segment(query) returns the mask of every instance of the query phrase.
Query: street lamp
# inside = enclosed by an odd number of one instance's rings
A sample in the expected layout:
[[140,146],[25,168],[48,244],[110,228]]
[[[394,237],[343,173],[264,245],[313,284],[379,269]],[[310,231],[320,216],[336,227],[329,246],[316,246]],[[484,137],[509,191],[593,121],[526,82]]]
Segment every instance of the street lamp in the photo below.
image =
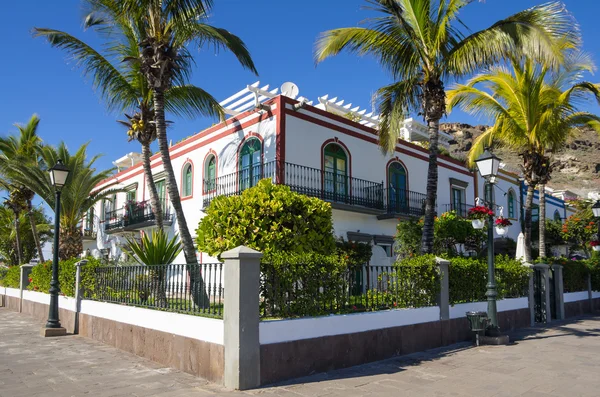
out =
[[600,200],[597,200],[592,207],[592,211],[595,218],[596,218],[596,222],[598,225],[597,235],[596,239],[599,240],[600,240]]
[[57,336],[66,334],[66,330],[61,325],[59,319],[59,315],[58,294],[60,290],[58,277],[59,247],[60,219],[60,198],[61,190],[65,184],[69,174],[69,169],[63,163],[60,158],[55,165],[49,171],[51,183],[55,189],[55,206],[54,229],[54,244],[52,270],[52,274],[49,291],[50,295],[50,302],[48,319],[45,327],[42,331],[43,336]]
[[[494,248],[493,215],[490,215],[488,222],[488,278],[486,295],[488,304],[488,316],[490,320],[490,324],[488,328],[488,334],[491,336],[499,336],[497,316],[497,303],[496,305],[497,289],[495,279]],[[499,169],[500,159],[496,156],[487,148],[475,161],[479,172],[486,182],[485,187],[488,198],[487,204],[489,209],[494,210],[493,186]]]

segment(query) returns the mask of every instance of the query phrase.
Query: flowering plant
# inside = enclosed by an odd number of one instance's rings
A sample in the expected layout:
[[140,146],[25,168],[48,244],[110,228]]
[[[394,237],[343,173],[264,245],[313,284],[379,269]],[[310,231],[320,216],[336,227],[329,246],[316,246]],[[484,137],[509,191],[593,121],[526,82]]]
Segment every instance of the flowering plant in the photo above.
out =
[[592,240],[594,241],[590,241],[590,246],[593,247],[598,246],[600,245],[600,241],[598,240]]
[[498,227],[507,227],[512,225],[512,222],[508,219],[501,216],[495,220],[495,225]]
[[470,208],[468,212],[469,219],[473,219],[484,220],[490,216],[494,216],[494,212],[490,209],[484,206],[476,206],[471,208]]

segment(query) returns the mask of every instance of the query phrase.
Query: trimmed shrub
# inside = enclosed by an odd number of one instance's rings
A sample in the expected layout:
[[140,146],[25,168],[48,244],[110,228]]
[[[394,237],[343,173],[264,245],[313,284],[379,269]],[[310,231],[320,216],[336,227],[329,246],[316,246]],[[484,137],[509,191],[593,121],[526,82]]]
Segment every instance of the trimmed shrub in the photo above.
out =
[[590,274],[592,265],[590,261],[586,260],[570,260],[563,258],[553,259],[554,264],[559,264],[563,266],[563,287],[565,293],[571,292],[588,291],[588,275]]
[[10,288],[20,288],[20,266],[12,266],[7,269],[2,278],[0,278],[0,285]]
[[[450,304],[466,303],[470,302],[485,301],[487,298],[485,294],[487,289],[487,262],[483,260],[470,258],[452,258],[449,271]],[[517,260],[511,259],[507,256],[500,255],[495,258],[496,270],[495,275],[497,286],[498,299],[522,297],[527,295],[529,279],[530,269],[524,266]]]
[[349,282],[349,263],[338,255],[325,255],[314,253],[299,254],[295,253],[270,253],[265,256],[261,264],[262,281],[260,291],[263,298],[260,304],[261,313],[265,316],[270,317],[274,316],[281,317],[314,316],[329,313],[328,308],[342,305],[348,294],[347,290]]
[[212,201],[206,212],[206,216],[201,220],[196,231],[198,249],[212,256],[218,256],[223,252],[243,244],[266,254],[277,252],[303,253],[312,252],[326,255],[335,251],[335,241],[333,234],[332,212],[330,204],[317,198],[312,198],[291,191],[289,187],[282,185],[275,185],[268,179],[263,179],[255,186],[245,190],[238,196],[219,196]]
[[486,300],[485,296],[487,280],[487,264],[478,259],[457,257],[450,259],[449,274],[449,286],[450,304],[452,304],[482,301]]
[[[59,281],[61,293],[66,296],[75,297],[75,291],[76,263],[80,261],[80,258],[71,258],[71,259],[59,262]],[[52,268],[52,261],[48,261],[34,266],[30,275],[31,280],[28,289],[41,292],[48,293],[50,288],[50,284]],[[81,282],[81,287],[85,294],[92,294],[95,289],[95,268],[102,265],[99,259],[91,257],[86,257],[88,263],[82,267]]]
[[499,299],[524,297],[528,295],[529,281],[530,272],[532,270],[525,266],[518,260],[513,259],[506,255],[499,255],[495,257],[496,272],[496,276],[498,296]]
[[[380,299],[385,302],[387,307],[403,308],[416,307],[423,307],[435,305],[440,288],[439,278],[440,274],[435,255],[422,255],[401,260],[394,265],[394,271],[390,273],[385,273],[379,276],[377,281],[379,284],[378,289],[370,291],[370,299]],[[377,293],[377,291],[385,291]]]

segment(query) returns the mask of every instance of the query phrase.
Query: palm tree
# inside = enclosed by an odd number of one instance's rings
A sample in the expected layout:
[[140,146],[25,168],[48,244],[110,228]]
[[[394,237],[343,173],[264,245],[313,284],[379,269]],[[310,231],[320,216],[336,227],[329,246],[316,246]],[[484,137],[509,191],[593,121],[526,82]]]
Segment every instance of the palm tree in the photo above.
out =
[[[31,214],[21,213],[20,218],[15,222],[13,210],[5,206],[0,206],[0,255],[8,265],[17,265],[27,263],[35,256],[37,249],[37,243],[34,238],[32,230],[28,221]],[[32,211],[35,220],[36,228],[40,236],[41,241],[44,243],[50,239],[51,233],[49,221],[46,217],[41,209],[34,208]]]
[[[150,196],[151,206],[158,228],[163,230],[163,210],[151,169],[151,158],[152,152],[150,146],[156,139],[156,126],[153,122],[152,94],[138,62],[124,62],[125,60],[138,59],[140,55],[140,48],[138,44],[140,40],[141,20],[127,17],[121,13],[118,2],[113,0],[93,1],[94,7],[85,19],[84,27],[94,29],[106,42],[103,51],[98,51],[84,42],[65,32],[46,28],[34,28],[35,36],[45,36],[52,46],[66,51],[77,63],[84,70],[84,74],[92,76],[95,88],[98,88],[109,110],[124,112],[127,119],[117,121],[126,126],[129,141],[136,140],[142,145],[142,163]],[[191,118],[201,115],[224,117],[222,109],[214,98],[201,89],[192,85],[170,86],[166,93],[166,108],[178,116]]]
[[[39,150],[42,144],[42,140],[37,134],[37,130],[40,120],[38,116],[34,114],[26,125],[15,124],[19,131],[19,136],[12,135],[5,137],[0,137],[0,161],[5,162],[28,163],[26,164],[37,165],[39,158]],[[39,260],[43,263],[44,257],[38,231],[37,230],[35,217],[32,204],[35,193],[25,185],[16,185],[12,184],[9,189],[13,195],[18,193],[25,205],[11,200],[11,207],[18,205],[20,211],[25,210],[28,215],[30,226],[32,230],[38,253]],[[7,166],[4,177],[10,180],[11,168]]]
[[21,228],[20,221],[22,213],[26,207],[26,203],[25,198],[22,193],[22,190],[11,184],[2,183],[3,187],[9,192],[9,197],[4,200],[4,208],[9,209],[12,213],[14,218],[13,221],[14,222],[15,238],[16,257],[19,265],[23,264],[22,252],[21,233],[20,234]]
[[471,79],[465,85],[458,85],[448,93],[448,105],[449,109],[459,106],[469,114],[486,116],[495,120],[494,125],[476,139],[469,154],[470,163],[479,156],[485,147],[494,145],[508,148],[519,153],[523,160],[521,166],[524,178],[528,186],[525,207],[524,232],[525,236],[526,260],[531,261],[531,228],[534,190],[538,186],[540,201],[539,215],[540,231],[540,256],[545,257],[545,201],[544,197],[545,185],[550,179],[552,170],[551,155],[564,147],[565,142],[572,134],[575,128],[587,126],[600,132],[600,118],[590,113],[578,110],[578,105],[590,94],[600,103],[600,85],[581,80],[583,72],[593,70],[593,64],[588,56],[568,50],[564,65],[559,69],[552,71],[546,66],[537,65],[532,59],[511,59],[511,69],[505,66],[496,66]]
[[[141,21],[139,31],[141,56],[129,58],[134,63],[138,64],[152,92],[154,119],[160,153],[166,175],[168,194],[176,216],[186,262],[190,264],[197,263],[195,246],[183,212],[175,176],[170,158],[165,117],[168,90],[175,85],[185,86],[187,82],[194,59],[187,49],[192,44],[202,47],[207,44],[212,45],[216,49],[225,49],[231,51],[244,68],[256,73],[256,69],[247,48],[241,39],[226,30],[212,26],[206,23],[208,11],[212,2],[208,0],[121,0],[121,13],[132,19]],[[98,4],[108,0],[97,0]]]
[[317,42],[315,57],[320,62],[345,50],[361,55],[373,55],[393,79],[393,83],[379,89],[374,96],[374,101],[381,115],[379,127],[379,142],[384,152],[394,151],[403,120],[411,110],[423,115],[429,131],[429,161],[426,205],[421,247],[422,253],[431,253],[433,249],[434,222],[438,176],[437,166],[439,123],[445,112],[445,82],[471,74],[483,67],[492,64],[517,51],[531,54],[553,65],[562,57],[556,42],[560,39],[573,44],[579,40],[574,22],[560,2],[550,3],[528,9],[497,22],[488,28],[474,33],[469,32],[457,14],[473,0],[371,0],[370,3],[382,16],[369,20],[370,26],[335,29],[323,33]]
[[61,143],[58,147],[44,146],[40,151],[40,163],[36,165],[26,164],[11,164],[14,173],[12,177],[14,181],[26,186],[41,197],[50,208],[55,208],[55,192],[50,180],[48,169],[53,167],[60,158],[70,171],[67,183],[61,190],[60,244],[59,251],[61,259],[67,259],[78,256],[82,253],[83,249],[80,223],[90,208],[100,201],[122,190],[118,189],[111,189],[99,191],[95,190],[96,185],[111,175],[114,169],[97,172],[94,164],[100,156],[95,156],[90,159],[87,158],[87,144],[83,145],[72,155],[65,144]]

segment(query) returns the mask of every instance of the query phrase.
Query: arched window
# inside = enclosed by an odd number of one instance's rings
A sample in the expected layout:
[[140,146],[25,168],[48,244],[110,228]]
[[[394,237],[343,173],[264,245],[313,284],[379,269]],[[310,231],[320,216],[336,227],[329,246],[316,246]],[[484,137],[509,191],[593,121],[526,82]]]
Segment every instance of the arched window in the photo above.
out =
[[507,201],[508,207],[508,217],[513,219],[517,219],[516,213],[515,202],[515,196],[514,191],[510,190],[508,193],[508,197]]
[[260,140],[256,138],[251,138],[245,141],[240,151],[239,162],[239,177],[240,189],[242,190],[256,185],[261,178],[262,168],[261,164],[262,158],[262,145]]
[[555,210],[553,217],[555,222],[556,221],[560,222],[562,219],[562,218],[559,211],[557,210]]
[[94,216],[95,210],[93,206],[91,207],[90,207],[86,221],[85,230],[93,230],[94,220]]
[[388,194],[390,207],[397,213],[401,213],[406,212],[408,203],[407,198],[407,172],[403,165],[397,161],[393,161],[388,167]]
[[187,197],[192,196],[193,190],[193,180],[192,182],[193,173],[192,164],[187,162],[184,166],[182,176],[182,197]]
[[204,170],[204,188],[205,192],[210,192],[216,190],[216,157],[213,155],[209,155],[205,161]]
[[323,155],[324,157],[324,188],[325,198],[334,201],[345,201],[348,191],[348,173],[347,154],[339,144],[331,143],[325,146]]

